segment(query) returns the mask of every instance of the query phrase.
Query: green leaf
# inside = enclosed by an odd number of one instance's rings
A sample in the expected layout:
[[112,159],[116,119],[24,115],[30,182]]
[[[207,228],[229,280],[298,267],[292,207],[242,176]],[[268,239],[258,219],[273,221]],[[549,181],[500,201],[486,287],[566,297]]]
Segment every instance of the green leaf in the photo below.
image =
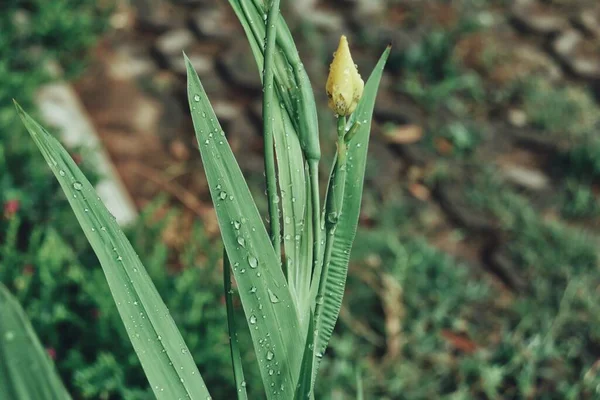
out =
[[24,311],[18,302],[11,294],[5,286],[0,283],[0,398],[15,400],[54,400],[71,398],[61,381],[53,364],[35,333]]
[[364,400],[364,395],[363,380],[361,372],[359,368],[357,366],[356,373],[356,378],[357,396],[357,400]]
[[295,400],[303,400],[309,398],[314,398],[314,393],[312,393],[312,388],[311,381],[313,373],[313,367],[314,339],[315,335],[313,334],[314,328],[314,321],[313,314],[311,311],[309,320],[304,352],[301,365],[300,374],[294,397]]
[[94,189],[59,142],[17,105],[18,111],[25,125],[59,182],[87,238],[95,252],[103,269],[122,320],[154,393],[158,399],[171,400],[181,398],[204,399],[209,398],[209,393],[193,359],[170,314],[134,250],[113,217],[99,199]]
[[[278,179],[281,192],[284,242],[288,282],[297,306],[301,324],[305,330],[310,308],[310,297],[309,290],[312,268],[312,241],[307,247],[301,243],[306,243],[305,235],[309,232],[305,227],[310,221],[310,214],[305,218],[305,211],[310,203],[306,184],[308,173],[304,167],[304,160],[298,132],[300,125],[299,118],[306,118],[299,114],[294,99],[303,96],[288,60],[279,50],[275,55],[275,85],[279,108],[273,105],[273,116],[276,126],[274,133],[278,170]],[[262,16],[265,10],[255,2],[251,3],[237,0],[229,0],[246,33],[259,70],[262,70],[264,61],[263,47],[265,31],[264,21]],[[308,79],[300,64],[291,34],[285,23],[284,19],[279,17],[277,29],[277,44],[279,48],[286,48],[285,54],[295,54],[296,69],[300,69],[304,80]],[[305,99],[303,104],[313,104],[315,99]],[[316,117],[311,124],[306,120],[303,124],[316,125]],[[311,87],[306,82],[303,87]]]
[[[348,122],[348,126],[352,126],[356,121],[360,122],[354,137],[348,145],[346,179],[342,210],[336,227],[332,253],[328,274],[326,278],[324,302],[321,317],[317,323],[318,335],[315,346],[316,373],[320,361],[326,349],[338,318],[345,288],[350,253],[358,225],[363,188],[364,178],[373,111],[379,85],[385,64],[390,52],[390,46],[384,52],[374,69],[365,86],[363,95],[355,111],[351,116]],[[313,290],[318,286],[318,282],[314,282]],[[312,294],[316,299],[316,289]]]
[[[276,23],[277,37],[277,47],[280,51],[275,52],[275,88],[292,122],[299,139],[304,154],[307,159],[315,161],[320,160],[320,150],[317,111],[311,84],[305,69],[300,59],[290,31],[285,22],[284,18],[280,16]],[[249,41],[259,69],[262,71],[264,59],[263,54],[263,46],[265,35],[265,24],[263,19],[266,11],[265,3],[259,0],[248,1],[236,0],[228,0],[242,25]]]
[[304,306],[309,295],[310,283],[310,259],[304,265],[302,255],[301,242],[304,235],[305,211],[307,206],[306,181],[304,162],[299,141],[293,130],[287,114],[277,107],[272,107],[273,117],[276,123],[275,136],[275,144],[278,168],[278,178],[280,190],[283,221],[283,242],[285,250],[288,282],[296,300],[301,320],[306,320],[310,309]]
[[233,303],[233,291],[231,287],[231,266],[228,258],[226,254],[224,254],[223,263],[224,285],[229,335],[230,348],[234,375],[235,387],[236,387],[238,400],[246,400],[248,399],[245,380],[243,370],[242,360],[240,352]]
[[299,371],[302,351],[297,344],[302,343],[297,313],[288,286],[260,215],[239,167],[199,79],[190,62],[186,57],[188,81],[188,98],[197,139],[210,191],[214,204],[225,248],[231,262],[256,354],[267,397],[271,399],[292,399]]

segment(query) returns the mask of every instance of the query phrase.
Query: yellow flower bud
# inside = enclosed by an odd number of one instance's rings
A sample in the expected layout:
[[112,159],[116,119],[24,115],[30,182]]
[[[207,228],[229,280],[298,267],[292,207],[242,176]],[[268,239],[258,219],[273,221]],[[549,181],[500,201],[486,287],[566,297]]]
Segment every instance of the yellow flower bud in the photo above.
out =
[[338,48],[334,54],[334,58],[330,66],[330,72],[326,84],[326,91],[329,99],[328,105],[337,115],[344,116],[350,115],[355,109],[362,95],[364,87],[364,83],[352,59],[346,36],[341,36]]

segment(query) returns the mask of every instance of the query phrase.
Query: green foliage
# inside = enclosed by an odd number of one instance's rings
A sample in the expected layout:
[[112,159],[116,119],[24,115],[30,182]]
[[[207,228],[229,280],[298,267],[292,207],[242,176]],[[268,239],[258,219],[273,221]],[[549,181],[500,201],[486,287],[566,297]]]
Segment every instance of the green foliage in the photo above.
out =
[[597,195],[589,185],[580,183],[575,180],[567,180],[565,191],[563,194],[563,198],[561,212],[565,217],[578,219],[596,217],[600,215],[600,203],[598,200]]
[[40,343],[25,313],[16,299],[10,293],[0,282],[0,393],[2,398],[8,398],[16,400],[28,400],[33,399],[46,400],[69,400],[70,398],[57,373],[53,364],[45,350]]
[[411,46],[403,56],[400,69],[405,76],[403,80],[403,90],[413,97],[416,101],[430,111],[434,111],[439,107],[445,105],[457,109],[463,108],[461,97],[472,100],[481,100],[485,95],[480,77],[474,73],[464,70],[456,58],[454,52],[457,41],[464,32],[458,29],[453,31],[433,31],[424,36],[421,41]]
[[573,86],[561,87],[541,79],[534,79],[523,84],[522,90],[522,105],[531,125],[552,134],[562,134],[566,137],[571,136],[575,137],[590,134],[596,129],[600,127],[600,113],[591,94],[584,90]]

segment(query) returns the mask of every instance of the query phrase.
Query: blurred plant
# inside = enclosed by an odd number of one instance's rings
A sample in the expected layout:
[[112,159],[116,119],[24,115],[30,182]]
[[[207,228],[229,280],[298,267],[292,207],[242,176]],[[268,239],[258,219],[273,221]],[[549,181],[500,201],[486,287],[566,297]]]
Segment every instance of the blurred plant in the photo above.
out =
[[578,182],[573,179],[567,180],[561,211],[563,215],[569,218],[573,218],[577,219],[597,217],[600,213],[600,203],[592,188],[586,184]]
[[[320,155],[316,108],[310,84],[289,31],[279,13],[279,0],[272,1],[268,9],[260,2],[230,0],[231,4],[243,25],[263,78],[263,112],[265,147],[265,166],[270,227],[269,238],[251,195],[197,75],[187,57],[188,96],[196,134],[225,247],[224,279],[234,376],[238,398],[248,398],[234,313],[230,280],[230,268],[235,277],[267,398],[311,398],[319,367],[337,319],[344,291],[349,255],[358,222],[371,119],[377,90],[389,49],[385,51],[363,90],[363,83],[354,66],[344,36],[336,53],[327,87],[338,121],[338,150],[329,181],[324,207],[321,211],[317,171]],[[99,200],[92,186],[62,146],[17,105],[20,116],[60,184],[87,238],[99,259],[126,330],[157,398],[210,398],[209,392],[189,350],[144,266],[114,219]],[[116,362],[105,355],[101,360],[104,369],[114,369]],[[79,377],[93,380],[99,371],[89,369]],[[118,375],[113,382],[107,381],[111,390],[120,385]],[[286,260],[282,264],[282,247]]]
[[534,79],[524,83],[521,88],[523,108],[531,125],[552,134],[566,134],[573,137],[588,135],[600,127],[600,113],[591,94],[584,90],[572,86],[558,87],[545,80],[539,79]]
[[403,89],[419,103],[430,111],[436,110],[439,106],[444,105],[454,108],[463,108],[457,95],[462,95],[474,100],[481,100],[484,95],[484,91],[481,80],[477,74],[463,70],[454,55],[454,51],[458,38],[464,32],[457,30],[455,31],[434,31],[429,33],[419,42],[408,49],[401,62],[403,74],[405,75]]

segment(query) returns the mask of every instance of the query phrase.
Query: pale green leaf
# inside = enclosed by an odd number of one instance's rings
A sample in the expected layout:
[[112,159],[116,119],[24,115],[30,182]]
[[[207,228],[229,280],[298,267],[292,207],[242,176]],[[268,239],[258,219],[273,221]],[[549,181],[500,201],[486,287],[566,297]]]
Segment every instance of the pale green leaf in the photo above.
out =
[[267,397],[271,399],[291,399],[293,395],[303,350],[297,344],[302,342],[297,313],[288,286],[260,215],[239,167],[197,75],[186,56],[188,78],[188,98],[197,139],[210,191],[214,204],[225,248],[230,260],[251,335]]
[[36,335],[25,313],[18,302],[0,282],[0,399],[21,400],[66,400],[71,398],[62,383],[51,360]]
[[113,217],[102,203],[92,186],[60,143],[17,105],[21,118],[60,184],[87,238],[95,252],[103,269],[118,310],[153,391],[158,399],[172,400],[181,398],[204,399],[209,398],[209,394],[195,363],[168,310],[134,250]]
[[[315,360],[317,367],[325,352],[338,318],[345,288],[350,253],[358,225],[362,195],[372,116],[380,80],[390,51],[389,46],[384,52],[365,85],[363,95],[355,111],[348,121],[348,126],[352,126],[356,122],[360,122],[357,132],[348,145],[345,191],[342,209],[336,228],[331,259],[325,285],[325,295],[323,299],[323,309],[321,317],[317,322],[318,335],[315,346]],[[314,282],[313,290],[318,286],[318,282]],[[312,294],[316,296],[315,289]]]
[[233,290],[231,286],[231,265],[225,251],[224,250],[223,264],[224,288],[227,314],[229,337],[230,347],[235,384],[238,400],[247,400],[247,393],[240,350],[235,317],[235,313],[233,305]]

